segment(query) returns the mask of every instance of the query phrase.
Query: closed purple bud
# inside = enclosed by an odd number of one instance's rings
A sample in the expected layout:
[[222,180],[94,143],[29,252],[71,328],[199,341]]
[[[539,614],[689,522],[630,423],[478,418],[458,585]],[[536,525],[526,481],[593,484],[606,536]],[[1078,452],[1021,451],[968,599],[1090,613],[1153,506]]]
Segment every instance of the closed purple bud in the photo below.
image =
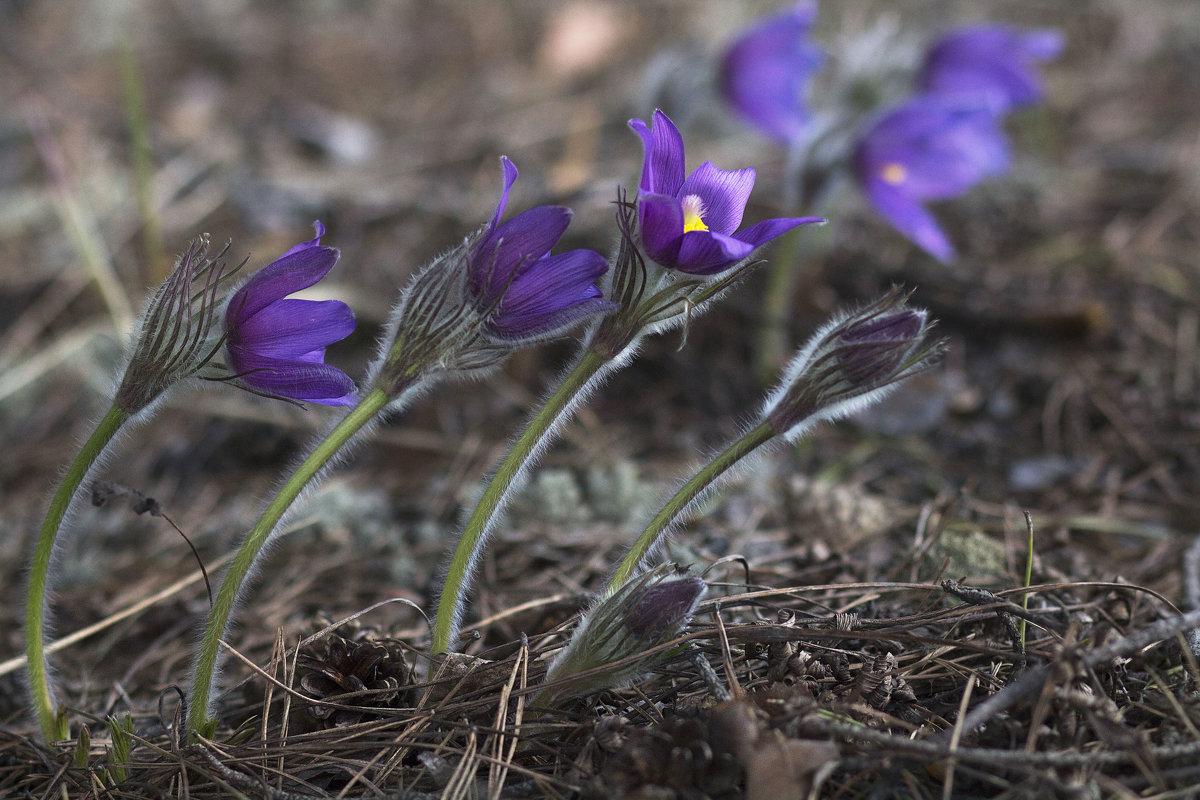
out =
[[944,342],[927,338],[931,325],[924,310],[907,307],[905,294],[894,290],[872,304],[834,319],[821,328],[797,354],[786,369],[782,382],[767,399],[762,414],[776,434],[795,439],[819,421],[840,418],[876,402],[900,382],[929,368],[944,349]]
[[555,658],[547,672],[544,696],[550,702],[632,683],[663,660],[664,653],[646,653],[674,640],[690,620],[706,588],[704,581],[673,565],[665,564],[631,579],[607,596],[600,599],[583,617],[568,643]]
[[633,636],[650,641],[673,637],[690,618],[696,603],[705,590],[705,582],[697,576],[682,575],[636,588],[622,603],[625,626]]

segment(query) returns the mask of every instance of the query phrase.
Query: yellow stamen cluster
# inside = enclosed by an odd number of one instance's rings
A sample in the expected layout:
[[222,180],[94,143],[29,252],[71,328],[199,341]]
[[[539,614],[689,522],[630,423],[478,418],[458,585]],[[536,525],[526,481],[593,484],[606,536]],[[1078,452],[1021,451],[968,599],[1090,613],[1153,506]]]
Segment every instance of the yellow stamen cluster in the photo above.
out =
[[899,185],[905,182],[908,176],[908,169],[903,165],[896,162],[891,162],[884,165],[880,171],[880,177],[887,183],[893,185]]
[[681,202],[684,218],[684,232],[703,231],[710,230],[703,219],[704,209],[702,199],[697,195],[686,195]]

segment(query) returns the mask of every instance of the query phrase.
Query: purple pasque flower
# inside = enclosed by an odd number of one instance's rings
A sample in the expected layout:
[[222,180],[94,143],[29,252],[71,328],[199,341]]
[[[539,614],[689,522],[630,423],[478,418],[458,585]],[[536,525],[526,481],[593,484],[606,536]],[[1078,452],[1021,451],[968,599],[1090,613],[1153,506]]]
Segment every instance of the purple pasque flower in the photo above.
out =
[[517,167],[506,157],[502,157],[503,187],[498,205],[486,229],[469,254],[468,287],[474,303],[485,315],[487,333],[494,339],[508,343],[526,342],[550,337],[589,317],[614,310],[618,305],[604,298],[596,283],[608,269],[608,261],[598,253],[583,248],[551,256],[549,252],[562,236],[569,224],[573,212],[561,206],[541,206],[528,210],[500,225],[511,188],[518,176]]
[[325,230],[321,222],[316,221],[316,238],[295,246],[251,277],[231,298],[225,314],[225,348],[229,367],[242,387],[264,395],[325,405],[352,405],[355,400],[355,382],[341,370],[323,363],[325,347],[344,338],[354,331],[356,323],[353,313],[345,303],[333,300],[313,301],[287,297],[320,281],[338,261],[339,251],[319,244]]
[[1002,25],[977,25],[960,28],[944,35],[927,52],[918,80],[920,91],[949,96],[979,96],[995,113],[1004,113],[1011,109],[1031,105],[1040,100],[1043,91],[1034,64],[1055,59],[1064,47],[1064,37],[1060,31],[1052,29],[1025,31]]
[[684,148],[681,134],[665,113],[655,110],[652,128],[637,118],[628,124],[642,138],[645,154],[637,201],[642,248],[647,256],[663,267],[695,275],[711,275],[722,271],[746,259],[758,248],[799,225],[825,221],[817,217],[769,219],[738,231],[755,179],[754,169],[724,171],[706,161],[684,178]]
[[939,260],[949,263],[954,257],[954,248],[922,201],[947,199],[963,194],[982,179],[1006,171],[1009,164],[1008,142],[995,115],[983,104],[927,94],[910,100],[879,117],[860,138],[854,153],[854,168],[859,182],[874,208],[898,231]]
[[810,121],[810,114],[802,96],[806,83],[823,61],[823,51],[807,38],[816,14],[816,5],[808,0],[803,0],[790,9],[763,20],[742,34],[726,51],[719,66],[719,90],[726,102],[741,119],[768,137],[784,144],[791,144],[802,137]]

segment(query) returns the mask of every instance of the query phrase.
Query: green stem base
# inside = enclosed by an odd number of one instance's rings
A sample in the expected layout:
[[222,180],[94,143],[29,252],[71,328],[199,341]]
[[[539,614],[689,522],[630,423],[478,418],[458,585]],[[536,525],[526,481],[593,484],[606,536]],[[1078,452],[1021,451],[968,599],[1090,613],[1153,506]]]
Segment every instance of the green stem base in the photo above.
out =
[[129,414],[114,404],[104,416],[72,462],[51,501],[37,540],[31,564],[26,607],[26,667],[33,708],[43,736],[49,742],[67,738],[68,732],[66,717],[57,715],[49,682],[45,657],[45,612],[49,568],[57,536],[72,500],[90,470],[106,447],[129,418]]
[[608,597],[633,576],[639,564],[659,543],[673,524],[689,507],[693,502],[729,469],[775,436],[775,430],[764,421],[733,443],[689,479],[654,517],[616,568],[604,592],[604,597]]
[[382,389],[376,388],[370,391],[333,429],[311,452],[297,468],[265,510],[242,544],[225,574],[212,606],[193,668],[191,693],[189,698],[187,726],[190,733],[212,734],[216,721],[210,717],[211,698],[221,641],[229,625],[232,612],[247,577],[270,535],[299,495],[327,464],[337,451],[388,405],[389,397]]
[[496,516],[513,490],[522,472],[548,442],[558,422],[566,418],[577,401],[586,395],[587,388],[598,381],[604,366],[615,363],[591,349],[585,349],[576,364],[537,412],[499,465],[467,522],[452,557],[441,592],[432,637],[432,654],[448,652],[457,634],[461,606],[477,561]]

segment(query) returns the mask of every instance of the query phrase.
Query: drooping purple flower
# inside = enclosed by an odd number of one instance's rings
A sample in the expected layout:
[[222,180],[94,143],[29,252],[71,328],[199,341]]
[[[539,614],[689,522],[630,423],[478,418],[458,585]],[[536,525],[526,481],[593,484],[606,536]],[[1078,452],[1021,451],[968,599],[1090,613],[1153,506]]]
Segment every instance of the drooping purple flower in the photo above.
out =
[[227,365],[244,387],[265,395],[326,405],[353,405],[355,398],[355,382],[341,370],[323,363],[325,347],[351,334],[356,326],[354,315],[345,303],[333,300],[315,301],[287,298],[291,294],[318,283],[332,268],[339,258],[339,250],[319,245],[325,228],[318,220],[315,224],[316,238],[293,247],[273,262],[256,273],[231,297],[225,316]]
[[589,317],[609,312],[618,306],[604,298],[596,283],[607,271],[608,261],[598,253],[583,248],[551,256],[547,255],[568,227],[572,214],[566,207],[543,206],[530,209],[500,225],[511,188],[518,176],[517,167],[506,157],[502,157],[503,187],[499,202],[485,232],[470,254],[468,285],[476,306],[487,313],[487,332],[498,341],[517,343],[550,337]]
[[957,29],[940,38],[927,53],[917,82],[923,92],[957,97],[972,96],[980,98],[996,113],[1034,104],[1042,97],[1042,88],[1034,64],[1055,59],[1064,46],[1064,37],[1060,31],[1052,29],[1025,31],[1002,25],[977,25]]
[[803,0],[790,9],[763,20],[745,32],[731,45],[722,58],[719,70],[719,89],[725,101],[742,120],[768,137],[789,145],[802,137],[810,121],[810,114],[803,97],[806,83],[823,61],[822,50],[807,38],[816,14],[816,5],[807,0]]
[[696,275],[710,275],[723,271],[750,256],[753,251],[799,225],[825,221],[817,217],[769,219],[738,231],[755,179],[754,169],[724,171],[706,161],[685,178],[683,141],[678,129],[662,111],[655,111],[652,128],[637,118],[628,124],[642,138],[645,154],[637,201],[641,243],[646,255],[661,266]]
[[952,261],[955,250],[930,212],[922,205],[923,201],[948,199],[963,194],[982,179],[1006,171],[1009,164],[1008,142],[997,119],[985,105],[953,98],[926,95],[917,97],[886,113],[867,129],[855,148],[854,165],[858,181],[875,209],[901,233],[942,262]]

